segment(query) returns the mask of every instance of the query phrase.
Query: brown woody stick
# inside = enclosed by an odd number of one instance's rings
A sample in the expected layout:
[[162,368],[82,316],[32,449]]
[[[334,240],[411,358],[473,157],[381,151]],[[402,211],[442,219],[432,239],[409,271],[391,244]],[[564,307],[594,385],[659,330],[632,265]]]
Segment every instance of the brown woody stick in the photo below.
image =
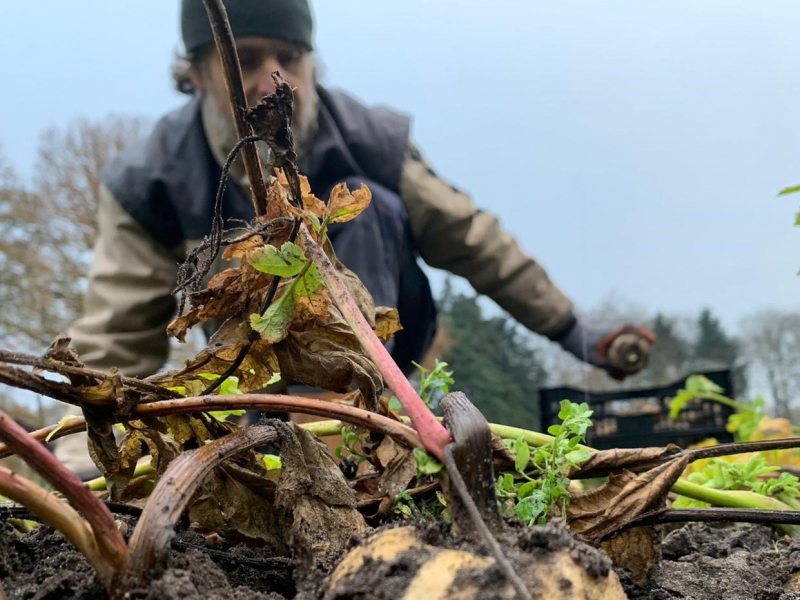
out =
[[156,485],[147,502],[131,539],[128,567],[126,578],[127,585],[141,587],[142,583],[158,575],[160,563],[170,547],[170,538],[174,536],[174,526],[198,488],[214,467],[239,452],[277,439],[277,432],[272,426],[254,426],[234,432],[195,450],[184,452],[172,461]]
[[[244,117],[247,106],[243,85],[239,60],[236,52],[234,39],[222,0],[203,0],[207,11],[215,42],[221,61],[225,83],[229,96],[233,120],[239,140],[253,135],[252,129]],[[266,215],[267,199],[267,189],[255,142],[244,145],[242,152],[246,174],[251,187],[252,199],[256,215]]]

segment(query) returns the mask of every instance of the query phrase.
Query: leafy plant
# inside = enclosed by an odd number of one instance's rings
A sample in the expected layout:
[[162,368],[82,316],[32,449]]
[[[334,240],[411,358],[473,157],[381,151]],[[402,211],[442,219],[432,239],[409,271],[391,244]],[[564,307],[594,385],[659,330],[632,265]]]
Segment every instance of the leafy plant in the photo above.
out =
[[[592,412],[586,403],[579,404],[564,400],[558,415],[562,422],[549,427],[547,432],[555,437],[549,442],[532,450],[523,437],[516,438],[510,445],[515,455],[515,470],[520,479],[510,472],[498,477],[497,492],[508,513],[514,514],[529,525],[544,524],[552,507],[559,504],[563,515],[570,498],[568,487],[570,482],[566,475],[570,468],[577,467],[589,457],[589,451],[579,447],[592,423],[590,419]],[[526,473],[531,464],[538,470],[538,477],[532,478]]]
[[[766,496],[775,497],[796,509],[800,508],[800,504],[796,499],[800,494],[800,478],[785,472],[778,477],[764,478],[764,476],[776,472],[780,467],[769,465],[762,455],[755,454],[746,462],[735,462],[712,458],[701,470],[691,473],[687,478],[689,482],[713,489],[734,491],[739,490],[748,490]],[[673,508],[694,508],[709,507],[710,504],[681,496],[673,504]]]
[[448,365],[448,363],[436,359],[434,368],[430,370],[414,362],[414,366],[419,370],[421,375],[420,392],[420,396],[427,405],[431,408],[434,394],[438,392],[445,394],[449,393],[451,385],[455,383],[452,377],[453,372],[444,370]]
[[335,447],[335,452],[336,457],[343,461],[356,461],[356,464],[360,464],[368,459],[360,447],[362,439],[359,435],[347,427],[341,427],[341,435],[344,443]]
[[734,409],[735,413],[730,416],[726,428],[728,432],[733,433],[737,441],[750,441],[753,435],[758,429],[765,415],[765,399],[759,396],[750,401],[736,401],[722,394],[724,390],[705,376],[699,375],[693,375],[687,378],[686,387],[680,390],[672,400],[670,406],[670,418],[676,418],[688,403],[695,399],[708,400],[720,403]]

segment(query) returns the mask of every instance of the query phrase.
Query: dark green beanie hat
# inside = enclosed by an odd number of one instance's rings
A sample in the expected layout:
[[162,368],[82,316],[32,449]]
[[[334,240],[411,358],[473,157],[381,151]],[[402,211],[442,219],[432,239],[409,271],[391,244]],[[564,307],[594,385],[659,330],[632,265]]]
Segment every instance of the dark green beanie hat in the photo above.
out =
[[[224,3],[234,37],[264,37],[278,39],[301,45],[312,50],[312,20],[310,7],[307,0],[225,0]],[[204,46],[214,42],[212,33],[203,0],[181,0],[181,31],[186,53],[193,54]]]

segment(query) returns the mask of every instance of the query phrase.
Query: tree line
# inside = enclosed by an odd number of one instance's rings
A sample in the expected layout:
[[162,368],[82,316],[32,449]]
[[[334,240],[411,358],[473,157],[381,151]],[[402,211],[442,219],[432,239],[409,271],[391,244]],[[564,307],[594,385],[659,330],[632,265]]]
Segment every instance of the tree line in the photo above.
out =
[[[5,348],[39,353],[79,314],[94,237],[96,200],[100,184],[100,174],[114,153],[146,134],[151,123],[139,117],[113,116],[94,121],[80,119],[63,128],[54,128],[42,134],[31,178],[21,179],[4,149],[0,146],[0,310],[0,339]],[[493,310],[488,315],[475,295],[456,292],[448,282],[439,300],[441,324],[433,355],[449,363],[454,372],[455,388],[465,391],[492,421],[534,426],[538,423],[538,391],[542,386],[568,385],[596,390],[614,389],[618,385],[601,372],[582,364],[555,345],[526,333],[508,316]],[[762,392],[770,395],[776,415],[790,417],[800,389],[800,312],[761,309],[743,321],[737,336],[725,329],[711,307],[691,316],[621,312],[616,299],[584,313],[588,319],[620,320],[633,317],[649,325],[659,338],[648,369],[622,384],[630,388],[670,384],[691,372],[720,368],[734,368],[737,395]],[[0,388],[0,402],[9,405],[9,395]]]

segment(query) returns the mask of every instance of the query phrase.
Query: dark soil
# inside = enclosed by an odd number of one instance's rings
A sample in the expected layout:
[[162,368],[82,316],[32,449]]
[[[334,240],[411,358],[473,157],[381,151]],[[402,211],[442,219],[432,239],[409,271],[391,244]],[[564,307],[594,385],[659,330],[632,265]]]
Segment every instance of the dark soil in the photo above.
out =
[[651,571],[649,585],[643,589],[635,587],[623,572],[618,572],[630,600],[800,600],[800,539],[790,540],[768,526],[743,525],[714,526],[701,524],[690,524],[668,534],[662,544],[662,559]]
[[[241,546],[231,550],[210,550],[214,555],[194,548],[206,548],[205,539],[198,534],[188,531],[178,535],[178,548],[171,553],[167,570],[148,590],[138,590],[130,595],[131,600],[283,600],[294,596],[293,570],[290,562],[261,555],[258,551]],[[42,525],[29,534],[19,535],[8,524],[0,523],[0,578],[8,600],[51,600],[71,598],[78,600],[107,600],[108,596],[88,563],[74,547],[50,527]],[[278,568],[270,568],[272,562],[278,562]]]
[[[788,540],[770,527],[749,525],[715,526],[691,524],[668,533],[662,544],[662,560],[653,568],[647,588],[637,588],[623,572],[618,572],[630,600],[800,600],[800,540]],[[172,551],[166,573],[146,590],[138,590],[131,595],[131,600],[251,600],[315,599],[321,597],[325,574],[303,572],[304,584],[299,592],[295,588],[292,565],[286,560],[263,555],[258,550],[240,546],[233,549],[209,549],[203,537],[191,531],[179,533],[177,547]],[[43,600],[69,598],[84,600],[107,600],[105,592],[89,565],[77,551],[50,527],[42,526],[29,534],[19,535],[6,523],[0,523],[0,579],[9,600]],[[512,564],[521,564],[524,555],[543,555],[560,548],[572,548],[573,556],[589,571],[601,575],[608,572],[610,563],[603,554],[579,545],[560,527],[526,529],[519,527],[502,536],[501,541]],[[359,589],[351,589],[346,596],[336,596],[337,600],[402,597],[403,591],[397,571],[405,564],[410,574],[426,560],[421,552],[395,565],[393,573],[383,572],[378,564]],[[426,543],[441,547],[468,549],[486,555],[474,541],[450,537],[447,526],[423,527],[419,537]],[[491,573],[464,573],[464,584],[475,585],[476,578],[481,579],[482,599],[490,600],[503,581],[503,575],[499,571]]]

